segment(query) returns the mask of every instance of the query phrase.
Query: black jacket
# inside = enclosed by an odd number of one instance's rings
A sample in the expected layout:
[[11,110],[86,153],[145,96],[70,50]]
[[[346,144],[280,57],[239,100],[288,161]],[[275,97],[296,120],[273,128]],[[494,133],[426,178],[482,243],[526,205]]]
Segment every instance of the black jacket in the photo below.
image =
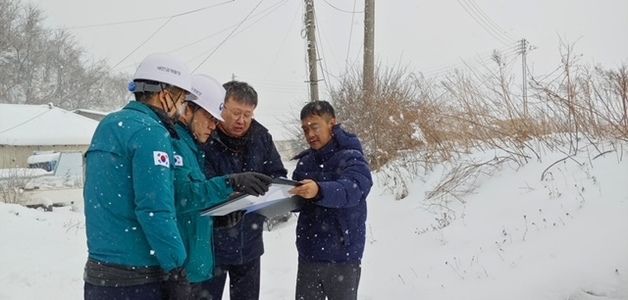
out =
[[[271,135],[265,127],[253,119],[250,129],[246,135],[240,138],[229,137],[218,128],[210,141],[202,147],[205,154],[205,173],[208,178],[241,172],[254,171],[274,177],[285,177],[287,173],[272,139]],[[231,228],[214,228],[214,245],[216,260],[216,265],[241,264],[248,262],[261,256],[264,251],[262,236],[264,217],[253,212],[245,215],[241,222]]]

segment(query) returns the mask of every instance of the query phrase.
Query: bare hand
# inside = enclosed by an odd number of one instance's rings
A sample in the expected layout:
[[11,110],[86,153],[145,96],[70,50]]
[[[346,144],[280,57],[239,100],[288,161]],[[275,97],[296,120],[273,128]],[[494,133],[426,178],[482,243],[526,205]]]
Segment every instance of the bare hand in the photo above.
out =
[[314,181],[309,179],[305,179],[307,180],[299,181],[300,185],[299,185],[288,191],[291,194],[295,195],[300,196],[306,199],[311,199],[315,198],[318,194],[319,192],[319,188],[318,184]]

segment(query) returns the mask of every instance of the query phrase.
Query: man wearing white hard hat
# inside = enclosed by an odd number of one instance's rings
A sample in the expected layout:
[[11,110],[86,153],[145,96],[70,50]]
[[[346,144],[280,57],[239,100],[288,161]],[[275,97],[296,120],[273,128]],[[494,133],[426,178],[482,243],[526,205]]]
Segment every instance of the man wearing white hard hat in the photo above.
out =
[[85,156],[86,166],[84,193],[88,259],[85,268],[84,299],[184,299],[190,290],[183,266],[187,256],[176,221],[173,176],[174,155],[171,139],[176,136],[173,119],[184,105],[186,97],[191,92],[191,74],[185,65],[176,58],[162,54],[154,54],[146,57],[138,67],[129,88],[136,98],[119,111],[110,114],[101,121],[96,130]]
[[213,224],[212,218],[199,215],[201,210],[225,202],[234,191],[246,193],[257,196],[266,192],[272,180],[269,176],[253,172],[234,174],[212,178],[207,180],[201,167],[204,161],[199,145],[207,142],[218,124],[222,120],[221,113],[225,96],[225,90],[219,82],[207,75],[194,75],[192,79],[192,93],[198,99],[188,101],[186,108],[180,111],[179,121],[175,126],[179,139],[173,141],[174,153],[174,171],[175,199],[177,214],[177,219],[184,244],[188,253],[188,257],[184,266],[187,276],[193,287],[193,294],[189,299],[212,299],[208,291],[203,289],[203,283],[211,279],[213,275],[214,265],[213,244],[212,246]]

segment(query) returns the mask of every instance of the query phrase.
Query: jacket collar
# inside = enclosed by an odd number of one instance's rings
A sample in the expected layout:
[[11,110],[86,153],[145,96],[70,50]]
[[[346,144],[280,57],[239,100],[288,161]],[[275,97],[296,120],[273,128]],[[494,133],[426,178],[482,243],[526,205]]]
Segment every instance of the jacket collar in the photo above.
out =
[[174,127],[174,123],[166,114],[166,113],[141,102],[137,101],[131,101],[122,109],[126,109],[138,111],[148,115],[157,121],[165,127],[173,138],[180,139]]
[[253,139],[254,139],[262,132],[268,131],[266,128],[254,119],[253,119],[250,127],[248,131],[241,137],[236,137],[230,136],[223,131],[221,127],[218,127],[212,137],[213,141],[223,146],[233,152],[243,152]]
[[356,150],[363,154],[363,151],[360,142],[356,135],[348,132],[344,130],[341,126],[341,124],[336,124],[332,129],[333,136],[329,143],[320,149],[319,150],[309,149],[303,151],[295,156],[293,159],[299,159],[309,154],[313,154],[319,160],[325,161],[335,154],[339,150]]
[[177,122],[175,126],[176,130],[179,135],[180,139],[181,140],[187,144],[189,149],[191,149],[194,153],[198,154],[199,150],[198,145],[195,140],[192,133],[186,125],[180,122]]

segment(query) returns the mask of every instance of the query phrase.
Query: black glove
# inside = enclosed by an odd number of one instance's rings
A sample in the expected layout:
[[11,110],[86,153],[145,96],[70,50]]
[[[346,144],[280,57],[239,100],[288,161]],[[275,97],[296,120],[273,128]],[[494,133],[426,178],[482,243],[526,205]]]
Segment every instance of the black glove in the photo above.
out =
[[242,219],[246,211],[242,210],[238,210],[228,214],[224,216],[220,216],[214,217],[214,226],[217,228],[229,228],[233,227],[239,223]]
[[229,184],[235,191],[244,193],[249,194],[255,196],[263,195],[267,192],[272,181],[272,178],[266,175],[260,173],[252,172],[243,172],[245,173],[240,173],[228,175],[228,180]]
[[167,274],[165,282],[166,293],[167,299],[174,300],[186,300],[192,298],[192,293],[191,286],[187,278],[186,270],[182,268],[175,268]]

